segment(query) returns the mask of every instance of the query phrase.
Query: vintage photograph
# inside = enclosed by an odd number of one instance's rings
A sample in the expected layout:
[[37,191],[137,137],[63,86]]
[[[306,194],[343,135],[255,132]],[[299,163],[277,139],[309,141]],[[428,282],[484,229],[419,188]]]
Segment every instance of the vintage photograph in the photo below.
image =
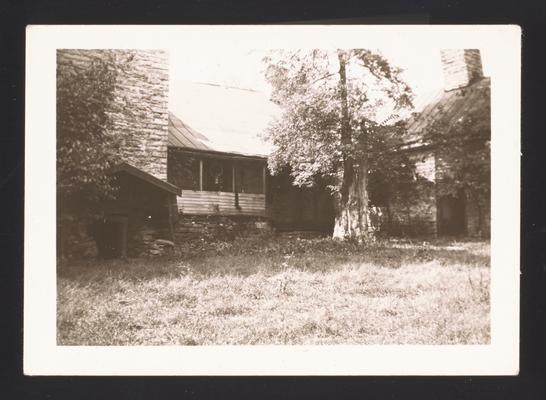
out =
[[151,48],[56,48],[56,342],[58,346],[209,345],[486,345],[491,343],[490,261],[491,213],[491,64],[486,49],[448,46],[432,41],[409,46],[314,48],[203,47],[193,51],[169,45]]

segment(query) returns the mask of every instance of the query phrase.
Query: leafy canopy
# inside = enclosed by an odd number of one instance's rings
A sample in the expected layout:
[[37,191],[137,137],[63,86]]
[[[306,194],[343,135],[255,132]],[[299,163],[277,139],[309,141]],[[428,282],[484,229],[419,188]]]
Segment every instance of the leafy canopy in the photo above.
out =
[[102,199],[111,197],[115,190],[114,182],[107,172],[109,168],[119,161],[119,149],[123,138],[114,128],[114,117],[116,113],[131,113],[127,107],[123,107],[124,101],[118,97],[116,90],[119,75],[124,72],[122,67],[129,65],[131,60],[130,54],[111,51],[100,51],[100,57],[93,57],[89,63],[82,66],[71,62],[62,53],[58,55],[57,82],[57,188],[61,217],[79,218],[92,218],[96,216],[98,203]]
[[362,49],[344,50],[346,73],[346,94],[350,132],[350,140],[342,140],[342,97],[345,93],[340,83],[340,64],[337,51],[316,50],[273,51],[263,60],[266,64],[266,77],[272,87],[272,100],[282,108],[282,115],[272,123],[266,133],[266,138],[273,143],[275,149],[269,160],[270,168],[274,173],[289,166],[296,185],[312,186],[318,177],[326,178],[334,192],[339,190],[343,173],[343,161],[347,159],[358,160],[370,153],[370,171],[388,161],[400,164],[400,160],[386,159],[387,151],[393,148],[403,130],[401,124],[385,130],[386,122],[400,110],[411,106],[412,96],[410,88],[401,78],[401,69],[390,64],[380,53]]
[[[473,101],[481,106],[469,107],[462,116],[454,118],[442,109],[438,110],[438,117],[428,123],[426,132],[423,138],[425,142],[432,144],[436,150],[438,162],[445,166],[442,170],[442,174],[438,182],[437,191],[438,195],[450,195],[455,196],[462,191],[469,193],[475,200],[488,201],[490,194],[490,142],[491,138],[490,121],[490,91],[489,86],[471,88],[475,91]],[[467,92],[464,96],[470,96]]]

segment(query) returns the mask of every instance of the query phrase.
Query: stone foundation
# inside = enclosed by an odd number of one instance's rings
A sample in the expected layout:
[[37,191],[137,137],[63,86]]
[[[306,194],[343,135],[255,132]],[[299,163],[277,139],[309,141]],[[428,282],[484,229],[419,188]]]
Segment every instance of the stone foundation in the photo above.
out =
[[128,255],[131,257],[150,256],[171,255],[174,251],[174,243],[166,238],[168,236],[168,232],[162,229],[146,228],[145,229],[134,231],[130,237],[128,246],[129,248]]
[[175,241],[177,244],[193,240],[230,240],[240,236],[259,235],[271,233],[272,229],[269,221],[267,218],[256,216],[230,216],[208,215],[192,215],[180,214],[175,229]]

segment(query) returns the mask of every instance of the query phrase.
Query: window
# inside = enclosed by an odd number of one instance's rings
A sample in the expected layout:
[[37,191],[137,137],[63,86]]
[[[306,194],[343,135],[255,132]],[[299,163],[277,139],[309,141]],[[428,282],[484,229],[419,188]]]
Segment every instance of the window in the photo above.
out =
[[245,193],[260,194],[264,193],[263,171],[264,167],[264,163],[259,161],[244,161],[228,159],[216,158],[209,156],[192,155],[169,150],[168,175],[168,181],[184,190],[227,192]]
[[233,166],[230,161],[204,158],[203,161],[203,190],[208,191],[212,191],[233,192],[233,177],[232,170]]
[[263,194],[263,164],[259,162],[246,161],[237,163],[235,169],[235,185],[237,193],[246,193]]
[[191,190],[200,190],[200,181],[199,175],[200,173],[200,162],[198,158],[190,155],[173,152],[169,152],[168,173],[168,181],[182,189]]

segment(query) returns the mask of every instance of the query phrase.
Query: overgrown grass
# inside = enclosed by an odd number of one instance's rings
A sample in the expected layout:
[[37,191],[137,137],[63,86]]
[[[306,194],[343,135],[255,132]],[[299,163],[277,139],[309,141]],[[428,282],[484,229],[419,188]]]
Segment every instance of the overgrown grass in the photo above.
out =
[[345,243],[324,239],[303,239],[255,237],[226,242],[188,244],[178,257],[71,263],[58,266],[58,343],[66,345],[147,345],[173,344],[184,345],[227,344],[461,344],[488,343],[490,339],[489,322],[489,244],[484,242],[422,241],[381,241],[371,244]]

